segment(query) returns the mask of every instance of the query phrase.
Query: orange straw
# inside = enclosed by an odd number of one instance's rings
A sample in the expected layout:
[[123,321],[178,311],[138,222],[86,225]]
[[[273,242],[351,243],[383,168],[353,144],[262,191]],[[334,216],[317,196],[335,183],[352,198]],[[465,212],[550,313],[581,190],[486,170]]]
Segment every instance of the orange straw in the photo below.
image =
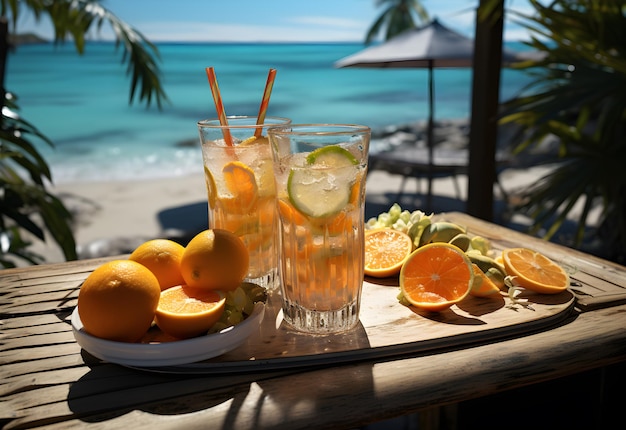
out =
[[[263,124],[265,119],[266,114],[269,103],[271,93],[276,73],[276,69],[270,69],[269,71],[267,80],[265,88],[258,115],[256,124],[259,125]],[[262,133],[262,128],[260,127],[255,130],[255,137],[260,137]]]
[[[221,97],[214,69],[213,67],[207,67],[206,70],[217,113],[219,118],[220,124],[223,126],[228,126],[228,122],[226,116],[225,111]],[[233,142],[232,137],[228,128],[223,129],[224,140],[228,146],[233,146]]]

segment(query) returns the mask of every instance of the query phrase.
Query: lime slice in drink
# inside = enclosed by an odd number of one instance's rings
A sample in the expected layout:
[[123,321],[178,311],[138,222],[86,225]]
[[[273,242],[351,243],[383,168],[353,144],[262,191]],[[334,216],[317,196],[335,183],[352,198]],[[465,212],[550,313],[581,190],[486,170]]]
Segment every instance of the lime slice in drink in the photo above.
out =
[[352,153],[341,147],[336,145],[332,145],[316,149],[307,156],[306,160],[308,164],[317,164],[332,167],[340,167],[358,164],[358,161]]
[[302,167],[295,167],[291,169],[288,179],[287,187],[289,199],[294,207],[303,214],[316,218],[323,218],[332,216],[340,212],[350,201],[352,185],[355,181],[358,169],[354,166],[359,163],[350,152],[338,146],[328,146],[314,151],[307,156],[306,160],[308,164]]

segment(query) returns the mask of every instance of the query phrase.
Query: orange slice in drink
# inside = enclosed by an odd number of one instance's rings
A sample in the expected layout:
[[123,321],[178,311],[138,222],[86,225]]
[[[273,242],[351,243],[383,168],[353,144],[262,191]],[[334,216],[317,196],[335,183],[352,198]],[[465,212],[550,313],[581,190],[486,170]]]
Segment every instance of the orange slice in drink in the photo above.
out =
[[302,226],[307,221],[305,217],[301,213],[296,210],[288,203],[284,201],[279,199],[278,202],[278,210],[280,215],[287,224],[292,225],[297,225]]
[[223,175],[226,186],[238,204],[245,211],[249,210],[255,206],[258,196],[258,188],[254,173],[252,169],[241,161],[229,161],[223,168]]
[[192,288],[186,285],[180,285],[162,291],[156,311],[155,320],[158,327],[166,334],[181,339],[194,337],[207,332],[222,316],[225,306],[225,298],[223,292]]
[[397,275],[413,249],[413,240],[405,233],[389,228],[381,228],[383,229],[365,230],[365,260],[364,273],[369,276],[380,278],[389,277]]
[[565,290],[569,285],[569,275],[563,268],[541,253],[525,248],[513,248],[502,251],[502,258],[507,275],[514,277],[515,283],[522,287],[539,293],[548,294],[556,294]]
[[442,311],[463,300],[470,292],[474,279],[474,270],[471,262],[464,252],[458,247],[443,242],[425,245],[416,249],[409,257],[402,267],[399,278],[402,296],[415,307],[434,312]]
[[206,186],[208,194],[208,202],[211,209],[215,208],[216,202],[216,197],[218,192],[215,180],[209,169],[205,165],[204,169]]

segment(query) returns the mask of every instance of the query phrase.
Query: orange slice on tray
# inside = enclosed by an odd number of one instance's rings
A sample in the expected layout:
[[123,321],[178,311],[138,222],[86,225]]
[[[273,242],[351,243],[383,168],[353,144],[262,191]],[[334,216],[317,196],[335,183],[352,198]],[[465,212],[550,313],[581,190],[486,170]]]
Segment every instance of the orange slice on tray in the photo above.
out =
[[513,248],[502,251],[502,258],[507,275],[514,277],[515,283],[522,287],[539,293],[548,294],[556,294],[565,290],[569,285],[569,275],[562,267],[541,253],[525,248]]
[[365,230],[365,262],[364,273],[369,276],[380,278],[390,277],[398,274],[413,249],[413,240],[405,233],[389,228]]
[[442,311],[461,301],[470,293],[474,280],[474,271],[471,261],[461,249],[448,243],[432,243],[418,248],[412,253],[402,267],[399,278],[402,297],[412,305],[421,309],[434,312]]
[[158,327],[165,333],[176,338],[182,339],[194,337],[207,332],[221,317],[225,308],[225,297],[222,292],[192,288],[185,285],[179,285],[162,291],[156,311],[155,320]]

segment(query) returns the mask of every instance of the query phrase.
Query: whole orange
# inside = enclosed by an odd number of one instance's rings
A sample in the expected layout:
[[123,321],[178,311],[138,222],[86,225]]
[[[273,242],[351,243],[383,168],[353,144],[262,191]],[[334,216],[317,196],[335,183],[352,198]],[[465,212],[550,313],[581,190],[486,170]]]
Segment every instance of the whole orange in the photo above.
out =
[[86,279],[80,289],[78,297],[78,311],[85,331],[94,336],[105,339],[126,342],[136,342],[145,334],[152,324],[158,304],[161,291],[158,280],[151,271],[144,266],[134,261],[128,260],[115,260],[103,264],[94,270]]
[[249,254],[242,240],[234,234],[226,230],[218,229],[208,229],[199,233],[187,244],[181,260],[181,272],[186,284],[193,288],[199,288],[228,291],[233,290],[240,286],[249,269]]
[[155,275],[159,282],[161,290],[185,283],[180,270],[180,264],[185,247],[174,241],[166,239],[154,239],[143,243],[132,252],[129,259],[137,262],[145,266]]

